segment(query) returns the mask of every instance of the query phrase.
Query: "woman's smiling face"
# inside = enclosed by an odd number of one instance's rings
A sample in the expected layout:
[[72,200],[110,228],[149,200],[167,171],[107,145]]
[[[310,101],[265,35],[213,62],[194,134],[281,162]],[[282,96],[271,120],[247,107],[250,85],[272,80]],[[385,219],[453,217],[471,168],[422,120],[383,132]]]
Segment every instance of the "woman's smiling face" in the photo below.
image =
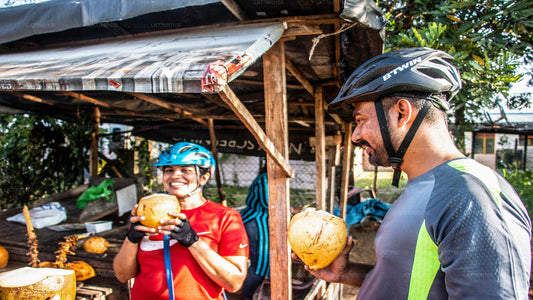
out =
[[198,186],[198,179],[195,166],[191,165],[172,165],[163,167],[163,185],[166,191],[170,194],[174,195],[179,198],[185,197],[195,190]]

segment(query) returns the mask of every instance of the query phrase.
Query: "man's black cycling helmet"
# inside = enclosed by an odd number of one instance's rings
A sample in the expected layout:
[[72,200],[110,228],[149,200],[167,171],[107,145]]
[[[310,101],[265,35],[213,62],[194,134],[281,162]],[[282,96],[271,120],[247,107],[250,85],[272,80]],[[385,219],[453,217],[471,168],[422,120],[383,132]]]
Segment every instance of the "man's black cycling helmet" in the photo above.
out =
[[[375,101],[392,94],[411,93],[425,94],[428,96],[432,94],[448,93],[448,100],[453,98],[461,88],[461,81],[459,72],[450,62],[454,58],[446,52],[429,48],[421,47],[395,50],[379,55],[367,61],[353,72],[341,89],[338,95],[328,106],[328,112],[338,114],[344,117],[351,117],[353,109],[351,104],[360,101]],[[449,108],[448,103],[435,103],[445,111]],[[437,97],[430,100],[436,101]]]
[[[354,71],[342,88],[338,95],[328,106],[328,112],[337,114],[345,119],[352,120],[353,103],[360,101],[373,101],[376,111],[384,146],[388,154],[388,159],[394,171],[392,185],[398,187],[401,171],[404,156],[415,134],[426,115],[432,103],[444,111],[450,109],[447,101],[435,95],[440,94],[448,94],[447,100],[452,99],[461,88],[461,79],[458,71],[450,62],[454,58],[445,52],[428,48],[409,48],[391,51],[377,56],[366,62]],[[388,129],[388,123],[382,101],[384,96],[395,96],[419,95],[427,100],[420,109],[405,137],[397,149],[393,146],[390,133]]]

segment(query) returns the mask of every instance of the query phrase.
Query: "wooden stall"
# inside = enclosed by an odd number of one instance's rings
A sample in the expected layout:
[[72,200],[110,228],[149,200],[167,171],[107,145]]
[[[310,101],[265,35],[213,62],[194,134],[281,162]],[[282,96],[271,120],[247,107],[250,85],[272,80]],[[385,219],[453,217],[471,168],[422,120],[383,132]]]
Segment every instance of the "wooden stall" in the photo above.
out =
[[[172,143],[182,140],[190,140],[212,147],[217,137],[230,135],[236,140],[252,137],[267,158],[270,202],[270,243],[272,258],[270,285],[272,299],[291,299],[291,262],[286,233],[290,216],[289,185],[294,173],[288,159],[298,158],[288,145],[297,137],[310,148],[316,162],[316,193],[317,209],[333,208],[335,166],[340,165],[340,151],[344,148],[341,195],[341,206],[345,206],[351,151],[351,123],[344,123],[335,115],[329,115],[325,109],[338,92],[344,80],[357,67],[370,58],[382,52],[385,23],[380,11],[372,1],[349,1],[261,2],[244,0],[185,1],[177,7],[165,7],[131,16],[108,20],[82,27],[61,28],[61,32],[50,31],[9,40],[0,38],[0,111],[37,112],[68,120],[76,120],[82,114],[95,115],[99,122],[126,124],[134,126],[133,134],[158,141]],[[219,145],[211,149],[221,153],[238,151]],[[93,168],[97,155],[92,155]]]

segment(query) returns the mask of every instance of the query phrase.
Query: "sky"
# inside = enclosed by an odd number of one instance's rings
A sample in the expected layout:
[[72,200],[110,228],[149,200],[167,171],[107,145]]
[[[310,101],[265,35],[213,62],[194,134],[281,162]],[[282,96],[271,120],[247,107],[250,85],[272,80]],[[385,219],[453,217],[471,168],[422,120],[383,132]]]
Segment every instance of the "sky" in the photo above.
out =
[[[526,84],[531,80],[532,76],[533,78],[533,73],[531,73],[533,70],[533,64],[528,67],[524,66],[520,66],[517,71],[521,74],[523,74],[523,78],[518,81],[514,83],[509,91],[510,94],[519,93],[530,92],[533,96],[533,87]],[[530,108],[524,108],[519,110],[513,110],[506,108],[505,111],[508,112],[524,112],[533,113],[533,99],[531,99],[532,104]]]

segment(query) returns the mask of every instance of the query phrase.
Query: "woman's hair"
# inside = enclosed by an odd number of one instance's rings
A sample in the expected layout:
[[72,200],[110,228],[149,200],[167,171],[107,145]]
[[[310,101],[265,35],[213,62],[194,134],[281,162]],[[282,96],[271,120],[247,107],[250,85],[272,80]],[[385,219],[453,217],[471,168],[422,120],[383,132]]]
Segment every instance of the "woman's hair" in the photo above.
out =
[[210,178],[214,175],[210,173],[210,168],[208,168],[198,167],[199,172],[199,176],[203,176],[204,174],[208,173],[210,174]]

